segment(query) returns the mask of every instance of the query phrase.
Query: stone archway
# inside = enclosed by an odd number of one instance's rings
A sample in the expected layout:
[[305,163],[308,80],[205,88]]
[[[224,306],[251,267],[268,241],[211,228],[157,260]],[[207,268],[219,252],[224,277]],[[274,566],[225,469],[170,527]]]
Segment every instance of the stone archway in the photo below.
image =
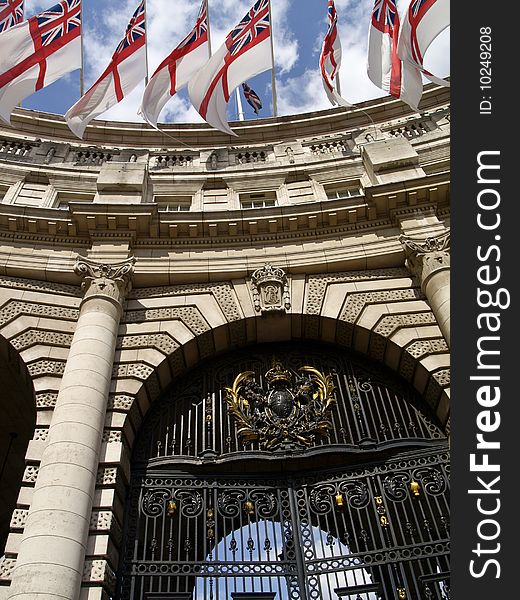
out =
[[9,342],[0,336],[0,390],[2,390],[0,398],[0,556],[4,555],[11,520],[16,518],[15,509],[22,482],[22,477],[24,470],[26,452],[29,442],[33,437],[36,421],[36,409],[34,388],[27,368],[16,351]]
[[[288,343],[257,344],[208,359],[174,382],[151,408],[139,432],[132,458],[125,541],[119,553],[122,558],[121,588],[115,597],[127,600],[143,600],[174,589],[189,600],[197,587],[197,598],[212,598],[208,585],[212,577],[223,578],[215,588],[226,598],[242,586],[255,589],[255,575],[244,576],[246,559],[235,554],[250,548],[251,560],[282,598],[331,598],[336,596],[317,595],[325,587],[353,587],[364,598],[394,598],[400,586],[413,598],[445,598],[435,591],[447,581],[447,476],[444,469],[447,458],[447,439],[425,402],[386,367],[336,345],[293,341]],[[271,448],[259,441],[242,441],[226,408],[225,391],[239,372],[252,369],[263,390],[277,377],[285,381],[304,361],[330,376],[338,391],[337,412],[331,415],[331,425],[325,439],[311,439],[308,448],[289,435],[287,441]],[[276,575],[268,564],[271,557],[255,554],[254,541],[271,546],[274,537],[260,538],[266,528],[273,532],[287,521],[295,539],[300,535],[310,569],[294,555]],[[319,554],[319,545],[336,543],[335,538],[349,540],[341,549],[336,583],[314,572],[318,558],[325,575],[329,557]],[[422,553],[422,546],[435,539],[418,530],[422,518],[436,523],[436,543],[435,566],[427,562],[433,557]],[[374,560],[369,575],[355,572],[364,555]],[[373,539],[382,537],[373,548],[360,543],[368,528]],[[394,558],[413,551],[417,567]],[[238,533],[245,523],[251,533],[249,541]],[[204,564],[216,560],[215,571],[204,571]],[[417,528],[416,539],[407,537],[408,526]],[[278,370],[270,366],[273,354],[281,361]],[[236,571],[236,582],[227,584],[225,578]],[[284,578],[288,578],[291,595],[285,596]],[[314,540],[317,530],[325,532],[322,542]],[[386,550],[393,550],[394,559],[382,558]],[[340,508],[350,502],[344,521]],[[298,580],[292,580],[292,572],[298,572]],[[365,595],[376,591],[384,596]],[[254,517],[242,517],[245,510]]]

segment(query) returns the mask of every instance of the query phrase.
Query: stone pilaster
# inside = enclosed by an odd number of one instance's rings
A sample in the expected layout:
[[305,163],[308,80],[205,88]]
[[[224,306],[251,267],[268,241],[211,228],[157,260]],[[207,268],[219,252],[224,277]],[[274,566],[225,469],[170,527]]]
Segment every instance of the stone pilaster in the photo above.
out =
[[430,305],[447,343],[450,347],[450,232],[421,240],[401,235],[400,240],[404,247],[406,254],[406,266],[419,281],[422,289]]
[[48,444],[43,454],[32,501],[24,531],[8,597],[29,600],[75,600],[79,598],[104,424],[118,331],[125,296],[130,288],[135,258],[113,265],[101,264],[79,257],[75,267],[76,273],[83,277],[84,296],[49,431]]

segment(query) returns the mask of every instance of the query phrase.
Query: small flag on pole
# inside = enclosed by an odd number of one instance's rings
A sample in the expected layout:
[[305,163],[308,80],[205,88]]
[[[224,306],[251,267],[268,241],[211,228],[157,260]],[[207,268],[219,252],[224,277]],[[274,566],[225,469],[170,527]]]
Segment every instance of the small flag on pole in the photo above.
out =
[[146,57],[145,0],[141,0],[128,25],[124,36],[118,45],[107,68],[92,86],[65,114],[65,118],[70,129],[77,137],[82,138],[85,130],[90,121],[124,99],[146,76]]
[[245,99],[248,103],[253,109],[257,115],[262,108],[262,104],[259,97],[246,83],[242,83],[242,87]]
[[64,75],[81,67],[81,0],[62,0],[53,7],[9,28],[0,34],[0,118],[9,124],[11,112],[21,101],[35,92],[49,85]]
[[21,22],[24,20],[24,0],[0,0],[0,33]]

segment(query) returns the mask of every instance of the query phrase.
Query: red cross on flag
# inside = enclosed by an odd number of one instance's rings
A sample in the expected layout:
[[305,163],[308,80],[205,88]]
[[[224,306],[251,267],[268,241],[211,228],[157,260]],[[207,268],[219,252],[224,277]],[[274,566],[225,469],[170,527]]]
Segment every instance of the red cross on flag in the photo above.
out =
[[2,32],[0,36],[0,118],[10,124],[10,116],[13,110],[24,98],[49,85],[67,73],[81,68],[81,0],[61,0],[58,4],[43,12]]
[[124,36],[117,47],[108,66],[91,88],[66,112],[65,118],[71,131],[81,139],[89,122],[121,101],[146,77],[146,40],[145,17],[145,0],[141,0],[128,25]]
[[192,77],[208,60],[210,56],[208,28],[207,0],[203,0],[194,28],[164,60],[159,66],[150,79],[143,96],[142,105],[139,112],[152,126],[156,127],[160,112],[169,100],[181,89],[186,86]]
[[24,0],[0,0],[0,33],[21,22],[24,20]]
[[242,20],[228,35],[224,43],[189,83],[188,88],[190,99],[193,105],[207,123],[227,134],[236,135],[228,125],[226,113],[229,100],[235,88],[245,81],[266,70],[273,68],[271,44],[271,32],[269,0],[258,0]]
[[402,21],[397,50],[398,55],[401,60],[419,69],[426,78],[440,85],[450,87],[450,82],[437,77],[425,70],[423,62],[426,51],[436,37],[450,25],[450,0],[411,0],[405,15]]
[[376,86],[408,104],[414,110],[418,110],[418,105],[422,95],[422,79],[420,71],[409,63],[403,63],[397,53],[400,25],[400,20],[395,0],[375,0],[369,31],[367,72],[370,79]]

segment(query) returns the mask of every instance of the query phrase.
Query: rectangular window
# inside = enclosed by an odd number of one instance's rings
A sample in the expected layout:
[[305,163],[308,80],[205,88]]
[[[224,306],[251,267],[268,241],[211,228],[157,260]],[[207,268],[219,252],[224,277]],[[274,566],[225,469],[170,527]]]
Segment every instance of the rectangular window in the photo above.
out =
[[248,193],[240,194],[240,200],[241,208],[244,209],[263,208],[272,207],[276,206],[276,192],[272,191],[273,192],[264,192]]
[[162,212],[186,212],[190,211],[192,202],[192,196],[155,196],[154,200],[158,205],[158,209]]
[[362,196],[363,194],[361,187],[358,185],[347,185],[343,186],[326,187],[325,189],[328,199],[332,200],[339,199],[345,199]]

